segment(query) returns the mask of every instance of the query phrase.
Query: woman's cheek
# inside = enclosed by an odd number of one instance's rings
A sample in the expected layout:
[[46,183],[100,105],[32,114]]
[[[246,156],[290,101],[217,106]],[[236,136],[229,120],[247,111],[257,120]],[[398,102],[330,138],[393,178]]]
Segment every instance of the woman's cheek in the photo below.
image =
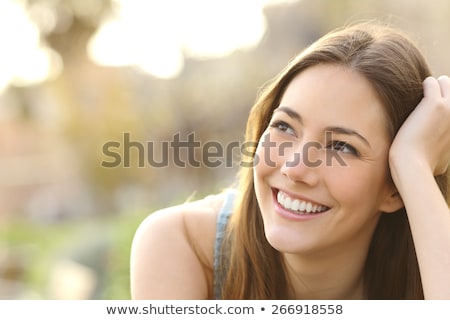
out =
[[380,174],[380,171],[373,168],[366,168],[368,167],[349,160],[346,166],[328,166],[323,173],[324,181],[328,190],[332,193],[334,198],[338,199],[344,203],[358,205],[367,201],[372,198],[373,193],[378,191],[383,183],[382,178],[383,174]]
[[269,172],[279,167],[283,160],[280,155],[279,148],[280,143],[272,136],[268,133],[265,133],[260,140],[256,149],[254,161],[255,169],[262,172]]
[[261,143],[259,143],[255,153],[254,161],[253,163],[255,172],[257,176],[259,176],[263,175],[268,172],[270,168],[266,167],[266,163],[265,159],[270,155],[266,155],[265,152],[266,150],[261,145]]

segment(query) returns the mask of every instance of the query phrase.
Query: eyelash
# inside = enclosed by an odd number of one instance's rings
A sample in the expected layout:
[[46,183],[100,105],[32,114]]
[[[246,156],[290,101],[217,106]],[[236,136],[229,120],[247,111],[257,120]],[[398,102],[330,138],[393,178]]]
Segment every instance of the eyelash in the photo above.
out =
[[[345,153],[352,154],[358,156],[359,156],[359,153],[356,148],[349,144],[344,141],[338,140],[333,140],[335,141],[330,141],[327,146],[329,149]],[[347,148],[350,150],[348,151],[342,151],[342,148]]]
[[[354,155],[359,157],[359,153],[357,149],[351,145],[344,141],[338,140],[332,140],[334,141],[330,141],[327,145],[326,148],[336,151]],[[281,120],[277,120],[272,123],[269,124],[269,127],[274,128],[283,132],[290,134],[295,135],[295,132],[293,128],[286,122]],[[348,149],[348,151],[342,151],[343,147]],[[293,131],[291,133],[287,132],[289,130]]]
[[[274,128],[286,133],[290,134],[295,135],[295,132],[293,128],[286,122],[281,120],[276,120],[278,121],[275,121],[269,125],[272,128]],[[291,130],[292,132],[293,133],[288,133],[287,130]]]

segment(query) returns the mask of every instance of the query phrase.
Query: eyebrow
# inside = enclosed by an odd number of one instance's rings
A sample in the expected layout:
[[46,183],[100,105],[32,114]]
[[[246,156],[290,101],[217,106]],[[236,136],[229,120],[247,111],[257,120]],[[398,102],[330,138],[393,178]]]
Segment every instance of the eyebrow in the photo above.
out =
[[[325,128],[325,131],[327,131],[345,135],[349,135],[357,137],[370,147],[371,147],[370,144],[366,138],[362,135],[356,131],[352,129],[338,126],[330,126]],[[280,106],[275,109],[274,112],[282,112],[286,113],[289,117],[297,121],[301,124],[303,124],[303,120],[300,114],[295,111],[289,107],[285,106]]]
[[303,121],[301,116],[297,112],[290,108],[286,106],[279,106],[274,110],[274,114],[276,112],[280,112],[280,111],[285,113],[291,118],[295,120],[296,120],[302,124],[303,124]]

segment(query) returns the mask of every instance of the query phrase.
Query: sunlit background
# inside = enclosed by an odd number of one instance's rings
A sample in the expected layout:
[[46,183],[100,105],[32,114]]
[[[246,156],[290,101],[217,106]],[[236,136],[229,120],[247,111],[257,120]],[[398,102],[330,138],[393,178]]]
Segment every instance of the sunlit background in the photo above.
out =
[[[125,134],[133,141],[154,144],[154,159],[161,159],[161,144],[179,134],[183,138],[193,133],[199,142],[215,141],[225,145],[242,141],[246,117],[259,88],[274,75],[300,50],[326,32],[351,21],[374,18],[391,21],[413,35],[426,54],[435,74],[450,73],[450,1],[395,0],[159,0],[0,0],[0,299],[129,299],[129,251],[134,230],[145,216],[159,208],[220,191],[234,181],[239,153],[233,155],[233,166],[177,168],[173,163],[165,169],[139,165],[139,149],[132,149],[130,166],[104,167],[101,161],[111,161],[102,148],[109,142],[119,142],[118,152],[123,152]],[[195,151],[196,160],[202,160],[201,150]]]

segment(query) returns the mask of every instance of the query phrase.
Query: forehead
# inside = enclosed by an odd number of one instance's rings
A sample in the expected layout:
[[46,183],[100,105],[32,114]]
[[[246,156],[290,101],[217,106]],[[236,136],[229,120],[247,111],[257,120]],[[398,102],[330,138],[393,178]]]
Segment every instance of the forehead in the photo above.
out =
[[330,64],[322,64],[305,69],[290,82],[281,99],[280,106],[288,106],[298,112],[302,117],[306,125],[326,126],[342,126],[357,130],[368,135],[377,134],[387,138],[388,132],[384,107],[373,86],[362,74],[346,66]]

